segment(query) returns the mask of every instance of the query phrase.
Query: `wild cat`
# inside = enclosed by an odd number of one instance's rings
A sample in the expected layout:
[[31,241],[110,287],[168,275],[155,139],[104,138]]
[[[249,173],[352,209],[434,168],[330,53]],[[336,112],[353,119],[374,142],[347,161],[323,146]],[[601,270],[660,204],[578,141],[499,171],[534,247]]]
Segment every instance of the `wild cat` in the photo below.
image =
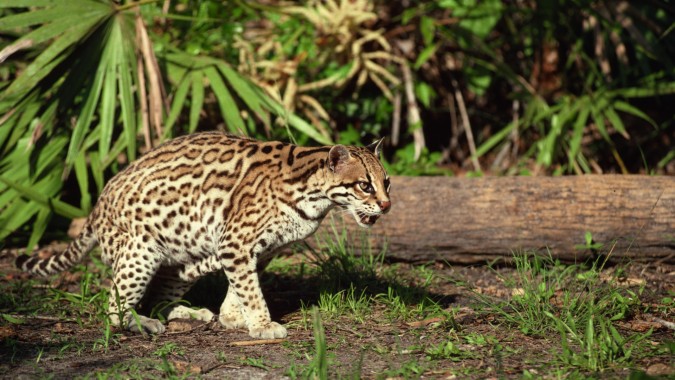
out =
[[[130,311],[143,299],[154,303],[179,300],[198,277],[221,269],[227,274],[229,286],[217,320],[226,328],[247,328],[253,338],[282,338],[288,334],[284,326],[272,321],[260,287],[256,266],[259,259],[269,256],[281,247],[310,236],[330,210],[337,206],[349,210],[360,226],[366,227],[375,223],[380,216],[390,210],[390,180],[379,159],[381,140],[367,147],[342,146],[303,147],[281,142],[266,142],[214,132],[206,132],[176,138],[149,152],[131,164],[108,182],[80,234],[63,252],[44,259],[22,255],[17,260],[17,267],[34,274],[47,275],[65,270],[80,260],[98,243],[104,263],[111,266],[114,278],[109,301],[109,311],[113,323],[135,330],[161,334],[165,328],[159,320],[141,316],[135,319]],[[210,321],[214,315],[207,309],[195,310],[177,304],[165,311],[167,319],[191,317]]]

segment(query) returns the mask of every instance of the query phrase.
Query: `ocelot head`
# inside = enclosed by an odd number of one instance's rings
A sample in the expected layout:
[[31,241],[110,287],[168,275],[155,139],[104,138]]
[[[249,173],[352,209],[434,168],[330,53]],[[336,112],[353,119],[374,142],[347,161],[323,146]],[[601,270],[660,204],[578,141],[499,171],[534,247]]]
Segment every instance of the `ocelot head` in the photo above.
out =
[[358,224],[363,227],[368,227],[373,225],[381,215],[387,213],[391,207],[391,203],[389,195],[390,185],[390,179],[380,161],[380,149],[383,138],[366,147],[360,147],[337,145],[332,147],[329,152],[328,168],[332,174],[333,180],[326,194],[333,202],[351,212]]

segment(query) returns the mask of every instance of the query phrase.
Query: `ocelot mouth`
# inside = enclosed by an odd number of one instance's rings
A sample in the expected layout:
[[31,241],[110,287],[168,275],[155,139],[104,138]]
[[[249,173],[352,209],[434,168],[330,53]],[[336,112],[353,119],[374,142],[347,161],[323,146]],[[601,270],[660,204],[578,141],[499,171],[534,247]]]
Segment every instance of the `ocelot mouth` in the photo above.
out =
[[372,225],[376,222],[380,215],[363,215],[359,217],[361,224],[368,225],[368,226]]

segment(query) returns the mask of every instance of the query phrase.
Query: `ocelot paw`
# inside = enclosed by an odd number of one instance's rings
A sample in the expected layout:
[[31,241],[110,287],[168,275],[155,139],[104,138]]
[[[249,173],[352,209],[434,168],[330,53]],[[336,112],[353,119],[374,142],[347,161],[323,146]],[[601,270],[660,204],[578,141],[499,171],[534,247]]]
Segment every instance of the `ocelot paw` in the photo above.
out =
[[231,329],[246,328],[247,325],[243,317],[239,311],[235,313],[230,313],[220,314],[218,319],[221,325],[226,329]]
[[213,319],[214,315],[210,310],[204,308],[197,310],[192,309],[188,307],[181,305],[177,305],[169,312],[167,316],[167,320],[180,319],[193,319],[202,321],[209,322]]
[[275,322],[270,322],[262,326],[250,328],[249,331],[249,335],[254,338],[265,339],[285,338],[287,336],[287,332],[286,328],[279,324]]
[[[161,334],[165,332],[165,327],[159,320],[150,318],[138,314],[137,318],[133,316],[130,317],[127,329],[133,332],[143,332],[153,334]],[[138,324],[140,321],[140,327]]]

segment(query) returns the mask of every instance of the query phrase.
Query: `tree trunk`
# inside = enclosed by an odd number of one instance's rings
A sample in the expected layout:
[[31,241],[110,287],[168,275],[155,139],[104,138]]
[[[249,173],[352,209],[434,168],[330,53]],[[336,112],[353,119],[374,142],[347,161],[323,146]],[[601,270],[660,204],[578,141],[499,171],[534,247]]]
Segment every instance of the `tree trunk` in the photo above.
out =
[[[580,261],[600,255],[607,255],[611,260],[626,259],[675,263],[675,177],[666,177],[603,175],[558,177],[495,177],[473,178],[425,177],[392,177],[392,208],[390,213],[381,217],[367,234],[362,234],[350,215],[343,212],[333,212],[333,219],[339,227],[344,223],[356,247],[361,247],[359,240],[366,236],[371,245],[378,249],[386,243],[388,259],[417,262],[439,261],[468,264],[510,258],[516,251],[533,250],[544,253],[548,250],[555,257],[565,261]],[[330,233],[330,216],[317,234]],[[592,244],[587,244],[585,234],[592,236]]]

